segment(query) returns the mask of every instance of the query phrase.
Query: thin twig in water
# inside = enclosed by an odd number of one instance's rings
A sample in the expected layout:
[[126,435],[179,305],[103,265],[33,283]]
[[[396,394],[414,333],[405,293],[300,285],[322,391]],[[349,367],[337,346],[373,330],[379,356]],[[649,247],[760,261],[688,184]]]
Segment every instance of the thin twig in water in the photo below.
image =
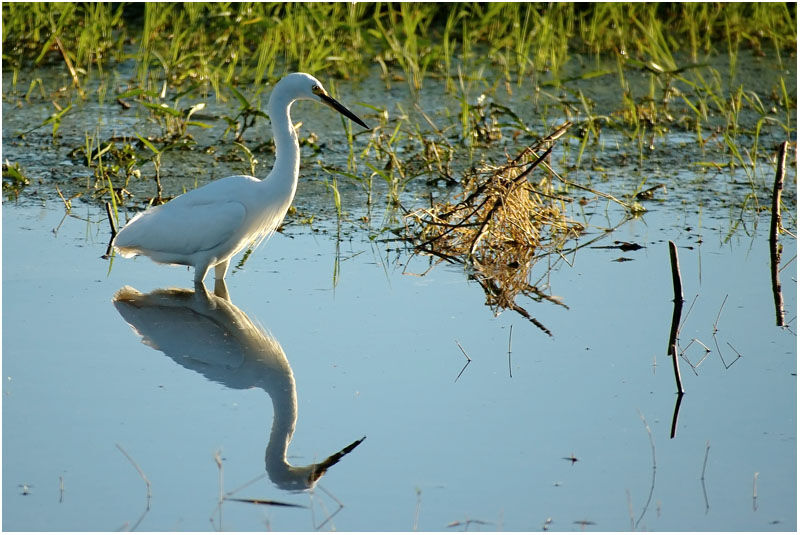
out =
[[70,59],[69,55],[65,49],[60,38],[56,35],[54,40],[56,45],[58,49],[61,53],[70,74],[72,78],[73,85],[78,91],[82,98],[85,94],[82,88],[81,88],[77,72],[72,63]]
[[461,345],[456,339],[455,342],[461,351],[464,355],[468,362],[472,360],[468,355]]
[[135,460],[118,444],[116,446],[135,468],[146,485],[146,505],[145,509],[137,520],[130,529],[131,531],[135,531],[150,509],[151,495],[151,483]]
[[731,366],[726,363],[721,351],[717,340],[716,333],[711,336],[714,341],[715,346],[725,369],[727,369]]
[[218,467],[218,504],[210,519],[212,526],[214,521],[213,517],[215,512],[219,511],[219,525],[218,530],[222,532],[223,512],[222,506],[225,498],[224,494],[223,465],[221,455],[221,450],[218,449],[214,454],[214,460]]
[[696,294],[688,310],[687,309],[687,313],[684,317],[679,326],[678,331],[679,332],[681,331],[691,312],[700,294]]
[[684,395],[682,392],[678,392],[676,398],[673,415],[672,423],[670,433],[670,440],[676,437],[680,408],[682,399]]
[[566,185],[574,188],[584,190],[609,200],[625,208],[629,211],[631,211],[631,205],[623,201],[618,199],[612,195],[607,193],[592,189],[592,188],[575,183],[565,179],[551,168],[550,165],[545,162],[543,165],[546,170],[551,173],[560,181]]
[[669,248],[673,283],[674,297],[674,301],[679,301],[683,302],[683,292],[680,269],[677,252],[677,247],[673,241],[669,241]]
[[753,511],[756,511],[758,509],[757,496],[757,481],[759,473],[760,472],[756,472],[754,473],[753,484]]
[[454,382],[458,382],[457,381],[463,373],[467,366],[471,363],[471,359],[463,348],[457,340],[455,342],[467,360],[466,364],[464,366],[459,373]]
[[733,365],[736,361],[740,359],[743,355],[738,352],[730,343],[731,342],[726,342],[727,345],[737,354],[737,358],[729,365],[727,366],[728,368]]
[[680,348],[679,356],[683,357],[691,366],[691,362],[686,358],[685,357],[686,352],[689,350],[694,343],[696,339],[697,338],[692,338],[692,339],[689,344],[685,347]]
[[65,208],[65,210],[68,214],[71,210],[71,201],[65,198],[62,193],[58,187],[59,186],[55,186],[56,191],[58,195],[61,199],[64,204]]
[[670,257],[674,296],[674,306],[669,338],[668,353],[672,358],[673,363],[673,367],[678,393],[684,393],[680,372],[677,348],[677,343],[681,313],[683,304],[683,293],[680,270],[677,248],[673,241],[668,242]]
[[114,218],[112,214],[112,208],[110,203],[106,202],[105,206],[111,232],[107,249],[105,255],[108,256],[112,254],[113,250],[112,244],[114,239],[118,232],[116,224]]
[[789,327],[794,323],[797,318],[797,316],[793,316],[788,322],[786,322],[783,328],[795,336],[797,336],[796,332]]
[[228,499],[232,496],[238,492],[251,485],[263,479],[267,476],[266,471],[260,475],[241,485],[233,490],[226,492],[223,499]]
[[65,211],[65,212],[61,219],[59,223],[56,227],[52,229],[53,235],[57,236],[61,226],[62,226],[68,216],[71,216],[71,214]]
[[267,499],[251,498],[227,498],[228,501],[233,501],[252,504],[259,505],[265,505],[285,507],[306,508],[306,506],[285,502]]
[[512,339],[513,325],[511,325],[509,330],[508,353],[508,359],[509,377],[512,378],[512,367],[511,363],[512,343]]
[[707,464],[710,447],[709,441],[707,441],[705,455],[700,479],[704,497],[706,509],[706,515],[710,508],[707,495],[705,484],[705,475]]
[[151,492],[151,484],[149,480],[146,476],[141,468],[131,456],[118,444],[115,445],[131,463],[137,471],[145,483],[147,492],[146,495],[148,503],[148,509],[149,507],[150,499],[152,495]]
[[697,341],[698,345],[699,344],[706,350],[706,354],[702,357],[698,363],[694,365],[695,368],[699,367],[703,362],[711,353],[711,349],[707,348],[709,347],[696,338],[693,339]]
[[630,528],[631,532],[635,530],[635,522],[631,495],[629,489],[626,489],[626,493],[630,523],[631,527]]
[[694,365],[690,362],[688,358],[681,354],[681,358],[688,364],[689,364],[690,368],[696,376],[700,376],[699,375]]
[[467,518],[463,521],[454,521],[450,523],[446,526],[447,528],[456,527],[463,525],[464,527],[464,531],[468,531],[470,524],[483,525],[487,525],[490,523],[480,520]]
[[[344,507],[344,504],[338,500],[335,496],[321,485],[317,483],[316,487],[323,491],[327,495],[337,504],[338,508],[333,513],[329,514],[328,513],[323,502],[319,499],[319,504],[327,515],[328,515],[322,523],[317,526],[313,526],[315,530],[319,530],[335,517]],[[312,508],[312,523],[314,522],[313,517],[314,519],[313,506]]]
[[[710,354],[711,350],[697,338],[692,338],[691,342],[686,347],[682,349],[680,355],[690,366],[692,370],[697,377],[698,374],[696,370],[702,363],[707,357]],[[689,349],[695,342],[701,346],[705,349],[705,353],[703,357],[694,365],[685,355]]]
[[785,314],[778,267],[782,248],[778,242],[778,238],[782,227],[780,209],[781,199],[785,170],[786,151],[788,142],[784,141],[780,146],[777,160],[776,175],[773,189],[770,232],[769,242],[770,248],[771,274],[773,295],[776,314],[776,322],[777,326],[784,326]]
[[652,478],[650,490],[647,500],[643,507],[642,511],[634,526],[634,529],[638,527],[650,504],[654,492],[656,473],[656,453],[654,441],[651,430],[643,414],[639,410],[638,412],[647,432],[651,448],[653,466],[652,467]]
[[728,294],[726,294],[725,298],[724,298],[717,316],[713,325],[713,333],[719,332],[718,331],[718,323],[724,306],[727,300],[728,296]]
[[[694,342],[695,341],[705,349],[706,353],[707,354],[711,352],[710,348],[709,348],[697,338],[693,338]],[[705,357],[699,361],[702,362],[705,358]]]
[[421,507],[421,489],[417,488],[416,491],[417,500],[415,509],[414,518],[412,529],[412,531],[418,531],[418,526],[419,518]]
[[794,255],[793,257],[784,263],[784,265],[779,268],[780,273],[797,258],[797,255]]

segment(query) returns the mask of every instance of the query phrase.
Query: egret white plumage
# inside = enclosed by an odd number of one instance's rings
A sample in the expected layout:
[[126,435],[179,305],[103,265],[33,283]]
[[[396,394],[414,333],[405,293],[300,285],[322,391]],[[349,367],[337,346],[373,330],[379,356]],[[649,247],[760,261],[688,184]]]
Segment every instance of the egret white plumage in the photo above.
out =
[[369,128],[362,120],[329,95],[317,79],[306,73],[293,73],[286,76],[276,84],[270,96],[267,110],[271,121],[276,153],[273,169],[263,180],[250,176],[232,176],[217,180],[179,196],[164,205],[153,207],[135,216],[121,229],[112,242],[115,249],[124,257],[144,255],[159,263],[193,266],[195,270],[194,283],[202,283],[211,267],[215,268],[216,281],[224,280],[232,256],[251,244],[257,245],[274,232],[284,218],[295,195],[299,175],[300,151],[297,136],[290,115],[291,105],[298,100],[314,100],[328,105],[364,128]]
[[281,489],[296,491],[313,488],[319,479],[333,466],[357,447],[365,437],[355,441],[332,455],[308,465],[292,465],[286,455],[293,437],[298,418],[297,390],[291,365],[280,343],[263,328],[257,325],[225,295],[209,294],[203,285],[193,291],[175,288],[155,290],[146,295],[126,285],[116,293],[113,299],[114,306],[147,346],[162,352],[184,368],[195,371],[210,380],[232,389],[262,388],[271,398],[273,422],[265,452],[265,468],[270,479]]

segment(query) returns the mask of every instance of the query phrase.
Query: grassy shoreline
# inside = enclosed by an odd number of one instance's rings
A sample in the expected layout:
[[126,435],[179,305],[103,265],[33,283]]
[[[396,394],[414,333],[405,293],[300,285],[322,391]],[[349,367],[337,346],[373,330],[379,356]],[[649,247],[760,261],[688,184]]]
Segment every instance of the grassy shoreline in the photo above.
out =
[[[386,91],[407,88],[410,102],[423,103],[433,87],[441,104],[437,109],[409,109],[382,97],[372,99],[372,132],[348,133],[347,161],[323,166],[335,193],[338,178],[362,188],[370,205],[375,184],[385,186],[388,207],[395,206],[406,184],[424,175],[427,181],[457,182],[461,169],[494,154],[511,153],[565,119],[575,122],[560,162],[566,172],[580,172],[583,180],[604,181],[605,165],[636,161],[638,185],[627,186],[630,199],[649,187],[644,164],[675,133],[694,141],[696,172],[729,170],[728,182],[746,181],[750,192],[736,201],[757,212],[762,209],[775,141],[796,137],[796,89],[793,75],[796,53],[796,6],[787,4],[369,4],[105,4],[3,3],[4,78],[12,81],[4,99],[25,106],[37,101],[52,108],[50,117],[34,129],[51,129],[54,144],[83,102],[133,107],[161,132],[147,136],[139,123],[120,139],[100,134],[97,125],[86,124],[80,140],[71,139],[71,158],[84,166],[86,192],[99,200],[123,204],[125,189],[145,180],[161,193],[160,175],[182,164],[188,152],[216,151],[215,163],[241,155],[243,171],[269,163],[270,145],[246,140],[244,132],[267,121],[260,106],[272,82],[291,70],[306,70],[323,77],[335,92],[337,85],[379,76]],[[26,187],[26,162],[11,160],[4,168],[4,193],[11,199]],[[743,56],[762,58],[780,74],[770,82],[743,69]],[[56,92],[36,74],[40,72],[63,72]],[[211,98],[227,110],[210,117]],[[197,145],[211,131],[221,141]]]
[[[618,3],[577,4],[375,3],[243,3],[232,4],[176,3],[115,4],[29,3],[3,3],[4,70],[8,71],[46,62],[64,62],[80,79],[81,73],[107,69],[127,58],[126,44],[135,45],[138,77],[143,83],[151,70],[160,68],[175,88],[188,81],[208,83],[217,88],[220,84],[273,81],[287,71],[301,70],[345,78],[364,76],[370,63],[377,62],[385,68],[400,67],[415,89],[429,73],[449,73],[456,65],[487,59],[504,71],[507,78],[519,83],[537,72],[558,71],[570,54],[617,55],[646,63],[650,61],[671,69],[669,57],[685,50],[695,63],[720,50],[734,55],[744,47],[762,53],[766,48],[781,55],[796,49],[796,6],[777,3],[622,4]],[[486,46],[486,57],[476,55],[476,45]]]

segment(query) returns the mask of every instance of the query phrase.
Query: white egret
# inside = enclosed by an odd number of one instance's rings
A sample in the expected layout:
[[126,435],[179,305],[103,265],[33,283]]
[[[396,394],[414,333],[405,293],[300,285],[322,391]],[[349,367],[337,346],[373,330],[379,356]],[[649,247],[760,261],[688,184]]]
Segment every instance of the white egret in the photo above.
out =
[[250,176],[230,176],[213,182],[179,196],[164,205],[153,207],[135,216],[113,239],[113,247],[124,257],[144,255],[159,263],[191,266],[195,268],[194,284],[201,284],[211,267],[215,267],[216,281],[224,280],[231,257],[250,244],[257,245],[274,232],[284,218],[295,195],[299,175],[300,151],[297,136],[290,115],[291,105],[298,100],[314,100],[328,105],[364,128],[369,128],[363,121],[329,95],[317,79],[306,73],[293,73],[286,76],[276,84],[270,96],[268,107],[276,149],[275,161],[271,172],[263,180]]

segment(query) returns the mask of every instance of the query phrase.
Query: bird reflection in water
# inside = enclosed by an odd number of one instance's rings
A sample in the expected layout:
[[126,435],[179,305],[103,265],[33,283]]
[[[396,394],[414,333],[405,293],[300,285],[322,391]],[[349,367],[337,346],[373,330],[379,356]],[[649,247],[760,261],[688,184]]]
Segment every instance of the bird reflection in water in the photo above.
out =
[[293,435],[298,415],[295,383],[291,367],[281,346],[273,337],[254,325],[247,315],[230,302],[225,284],[218,282],[212,295],[201,285],[195,285],[195,289],[159,289],[145,295],[128,286],[121,288],[113,298],[114,305],[125,320],[142,339],[143,343],[162,352],[184,367],[196,371],[208,379],[234,389],[260,388],[266,391],[273,403],[274,419],[265,454],[266,472],[274,484],[281,489],[295,491],[311,489],[325,472],[358,446],[365,437],[354,442],[320,462],[304,466],[293,466],[287,460],[287,450]]

